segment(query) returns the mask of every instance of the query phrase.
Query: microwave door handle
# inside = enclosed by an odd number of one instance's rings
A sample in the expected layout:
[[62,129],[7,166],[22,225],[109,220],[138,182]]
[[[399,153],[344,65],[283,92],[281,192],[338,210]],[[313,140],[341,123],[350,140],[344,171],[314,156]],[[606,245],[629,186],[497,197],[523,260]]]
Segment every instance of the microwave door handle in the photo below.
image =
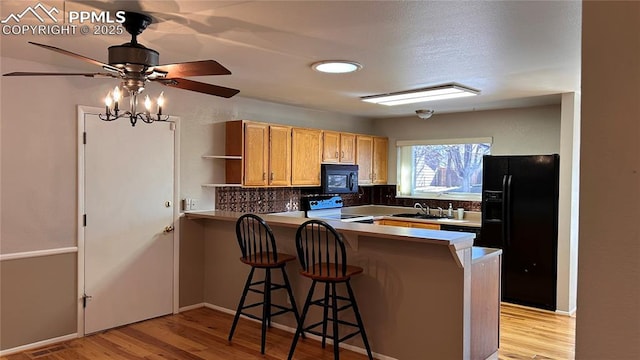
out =
[[351,190],[352,192],[354,185],[354,175],[355,175],[352,171],[349,175],[349,181],[348,186],[350,191]]

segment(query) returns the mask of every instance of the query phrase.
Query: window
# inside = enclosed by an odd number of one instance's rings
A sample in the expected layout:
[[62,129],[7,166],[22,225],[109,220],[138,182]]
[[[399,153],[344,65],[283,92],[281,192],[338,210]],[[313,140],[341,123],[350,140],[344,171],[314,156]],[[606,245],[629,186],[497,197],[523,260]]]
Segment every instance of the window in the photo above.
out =
[[397,196],[404,196],[430,198],[443,198],[479,200],[481,195],[482,187],[482,160],[484,155],[490,154],[492,138],[481,138],[479,139],[455,139],[431,141],[398,141],[398,179]]

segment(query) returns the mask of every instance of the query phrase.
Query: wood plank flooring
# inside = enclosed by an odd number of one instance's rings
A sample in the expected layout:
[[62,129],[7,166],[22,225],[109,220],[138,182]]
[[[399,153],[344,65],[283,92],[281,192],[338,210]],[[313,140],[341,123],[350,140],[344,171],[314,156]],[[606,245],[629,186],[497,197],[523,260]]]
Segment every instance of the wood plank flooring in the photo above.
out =
[[538,360],[545,359],[570,360],[575,358],[575,316],[559,315],[551,312],[502,303],[501,308],[500,343],[499,360],[520,359],[534,359]]
[[[268,331],[265,355],[260,355],[260,324],[245,319],[241,319],[232,343],[226,341],[232,320],[232,316],[205,307],[177,314],[158,318],[110,330],[82,338],[68,341],[38,349],[1,357],[0,360],[88,360],[111,359],[138,360],[197,360],[204,359],[217,360],[286,359],[293,334],[273,328]],[[575,318],[504,304],[501,308],[501,349],[499,353],[499,360],[522,359],[552,359],[565,360],[574,358],[574,338]],[[318,342],[310,339],[301,339],[296,350],[295,360],[313,360],[334,359],[330,345],[324,351]],[[341,360],[356,360],[367,359],[364,355],[341,349]]]

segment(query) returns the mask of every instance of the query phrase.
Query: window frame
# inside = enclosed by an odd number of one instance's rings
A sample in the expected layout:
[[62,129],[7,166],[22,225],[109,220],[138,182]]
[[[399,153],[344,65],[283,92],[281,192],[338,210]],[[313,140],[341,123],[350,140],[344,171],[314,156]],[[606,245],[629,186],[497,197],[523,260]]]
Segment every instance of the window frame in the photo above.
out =
[[415,171],[413,164],[412,147],[426,145],[447,145],[488,143],[490,146],[489,155],[493,146],[493,137],[477,137],[473,138],[430,139],[420,140],[396,140],[397,155],[396,172],[397,177],[396,198],[414,198],[427,199],[450,200],[477,201],[481,201],[482,193],[470,193],[436,192],[415,193],[413,181]]

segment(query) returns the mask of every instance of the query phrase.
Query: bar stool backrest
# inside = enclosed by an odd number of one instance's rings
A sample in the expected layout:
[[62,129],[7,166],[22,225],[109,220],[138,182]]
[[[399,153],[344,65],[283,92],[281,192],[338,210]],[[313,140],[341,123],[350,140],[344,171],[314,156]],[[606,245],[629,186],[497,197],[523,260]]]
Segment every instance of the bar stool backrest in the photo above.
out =
[[321,220],[313,219],[306,222],[300,225],[296,233],[296,246],[299,260],[304,272],[320,276],[328,276],[332,275],[345,276],[347,269],[347,263],[345,247],[341,236],[332,226]]
[[244,214],[236,221],[236,234],[238,243],[241,249],[243,259],[248,262],[259,263],[268,260],[275,262],[279,261],[274,234],[268,224],[260,217],[254,214]]

